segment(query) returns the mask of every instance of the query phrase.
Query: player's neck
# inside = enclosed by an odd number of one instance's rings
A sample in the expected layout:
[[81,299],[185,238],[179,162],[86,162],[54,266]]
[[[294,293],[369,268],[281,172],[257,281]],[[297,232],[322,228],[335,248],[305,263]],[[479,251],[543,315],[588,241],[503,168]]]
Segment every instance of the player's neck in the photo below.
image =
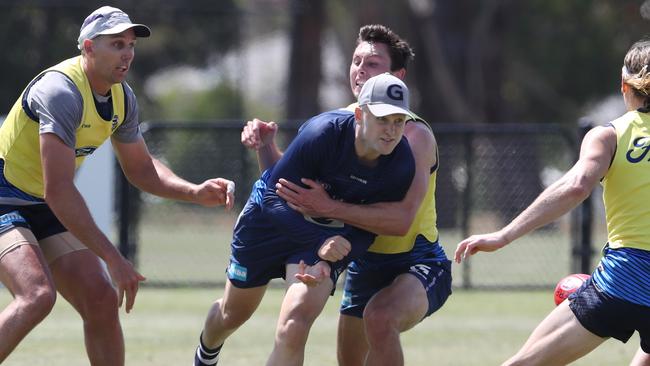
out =
[[361,139],[357,138],[355,141],[355,151],[358,160],[362,165],[372,167],[376,166],[380,155],[376,150],[368,147]]

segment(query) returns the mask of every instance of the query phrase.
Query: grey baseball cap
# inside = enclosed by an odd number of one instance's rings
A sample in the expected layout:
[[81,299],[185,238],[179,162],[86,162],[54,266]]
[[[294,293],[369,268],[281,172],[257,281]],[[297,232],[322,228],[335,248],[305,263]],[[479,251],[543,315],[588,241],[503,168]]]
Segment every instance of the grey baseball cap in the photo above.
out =
[[118,34],[133,27],[136,37],[149,37],[151,33],[150,28],[145,25],[132,23],[128,15],[118,8],[107,6],[103,6],[91,13],[84,21],[81,27],[78,39],[78,48],[81,49],[84,39],[92,39],[100,35]]
[[402,80],[388,73],[385,73],[375,76],[367,80],[363,86],[359,95],[358,100],[359,106],[367,106],[372,114],[377,117],[383,117],[392,114],[404,114],[410,117],[412,115],[409,109],[409,90]]

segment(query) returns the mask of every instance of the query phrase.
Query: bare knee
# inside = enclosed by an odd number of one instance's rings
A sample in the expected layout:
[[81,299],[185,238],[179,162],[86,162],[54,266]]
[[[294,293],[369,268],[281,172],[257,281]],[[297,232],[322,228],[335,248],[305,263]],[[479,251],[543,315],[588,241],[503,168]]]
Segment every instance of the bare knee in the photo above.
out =
[[312,323],[310,320],[302,317],[293,317],[285,320],[282,324],[278,324],[277,335],[277,340],[287,346],[294,347],[302,347],[306,342]]
[[37,323],[43,320],[52,310],[56,301],[56,292],[53,287],[44,285],[35,287],[34,289],[25,294],[18,296],[14,300],[20,315],[23,319],[27,319],[32,323]]
[[77,308],[82,318],[86,323],[103,324],[112,323],[118,321],[118,300],[116,290],[108,283],[102,283],[94,286],[83,294],[81,299],[77,305]]
[[223,306],[223,299],[219,299],[215,304],[214,310],[214,314],[218,319],[218,321],[224,329],[229,330],[233,330],[237,329],[242,325],[252,316],[252,312],[247,311],[240,309],[236,309],[230,306]]
[[393,333],[399,333],[396,322],[392,314],[388,309],[382,308],[367,308],[363,316],[366,333],[369,343],[372,344],[385,339],[388,334]]

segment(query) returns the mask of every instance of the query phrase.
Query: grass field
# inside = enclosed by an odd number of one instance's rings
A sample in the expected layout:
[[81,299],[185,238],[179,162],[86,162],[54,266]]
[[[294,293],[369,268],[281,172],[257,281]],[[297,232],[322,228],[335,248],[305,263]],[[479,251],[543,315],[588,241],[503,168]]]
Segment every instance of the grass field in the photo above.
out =
[[[142,217],[139,234],[138,268],[151,282],[162,283],[172,282],[189,283],[224,282],[225,278],[224,270],[228,263],[232,230],[236,217],[234,213],[227,214],[207,213],[203,211],[194,211],[185,206],[173,206],[152,208]],[[549,230],[541,230],[520,239],[508,248],[489,255],[480,255],[472,258],[469,270],[460,266],[453,266],[454,285],[458,287],[463,286],[466,278],[475,286],[492,287],[551,287],[561,278],[570,273],[570,236],[565,224]],[[440,230],[440,241],[448,256],[452,256],[459,241],[463,239],[459,230]],[[471,231],[477,233],[493,229],[492,227],[482,226]]]
[[[474,366],[498,365],[521,346],[536,324],[553,308],[551,291],[506,292],[490,291],[466,291],[456,290],[444,308],[402,336],[407,365]],[[126,364],[135,366],[174,365],[189,366],[199,333],[207,310],[213,300],[220,295],[221,289],[157,289],[145,288],[140,291],[134,311],[130,315],[123,314],[122,319],[127,345]],[[9,366],[75,366],[88,365],[83,346],[81,323],[77,315],[64,300],[59,299],[52,314],[27,337],[4,363]],[[270,290],[254,317],[227,341],[220,364],[231,366],[248,366],[263,365],[272,347],[274,327],[283,290],[276,288]],[[337,292],[313,327],[307,348],[306,366],[335,366],[335,334],[337,319],[337,303],[341,292]],[[626,345],[612,339],[574,365],[593,366],[627,365],[639,344],[636,334]],[[0,307],[11,300],[8,291],[0,288]]]

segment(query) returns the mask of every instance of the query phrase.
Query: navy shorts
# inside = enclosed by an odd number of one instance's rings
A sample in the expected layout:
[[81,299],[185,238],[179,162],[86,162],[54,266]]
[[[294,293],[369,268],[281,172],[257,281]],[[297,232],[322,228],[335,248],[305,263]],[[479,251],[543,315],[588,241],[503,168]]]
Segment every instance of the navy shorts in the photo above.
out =
[[612,296],[598,288],[590,277],[576,292],[569,296],[571,310],[582,325],[589,331],[598,336],[605,338],[611,337],[626,343],[635,331],[639,331],[641,342],[641,347],[645,353],[650,353],[650,307],[635,304]]
[[11,205],[0,205],[0,234],[9,230],[15,227],[24,227],[30,229],[38,241],[44,239],[53,235],[68,231],[60,222],[51,210],[47,204],[39,204],[19,206]]
[[[251,288],[265,285],[274,278],[286,278],[286,264],[298,264],[302,259],[308,264],[313,264],[320,260],[316,254],[316,250],[310,251],[296,243],[292,242],[260,214],[261,208],[249,200],[242,211],[235,227],[231,244],[231,253],[229,266],[226,270],[227,277],[236,288]],[[340,274],[345,268],[338,266],[331,270],[330,277],[335,285]]]
[[[423,317],[427,317],[442,307],[452,292],[451,287],[452,280],[451,271],[451,261],[445,258],[441,258],[439,254],[430,251],[413,256],[404,253],[393,255],[377,255],[373,253],[369,253],[360,260],[351,263],[348,269],[340,311],[341,314],[362,318],[366,305],[375,294],[392,283],[397,276],[408,273],[416,277],[422,284],[427,294],[429,304],[427,313]],[[376,260],[382,256],[386,260]]]

